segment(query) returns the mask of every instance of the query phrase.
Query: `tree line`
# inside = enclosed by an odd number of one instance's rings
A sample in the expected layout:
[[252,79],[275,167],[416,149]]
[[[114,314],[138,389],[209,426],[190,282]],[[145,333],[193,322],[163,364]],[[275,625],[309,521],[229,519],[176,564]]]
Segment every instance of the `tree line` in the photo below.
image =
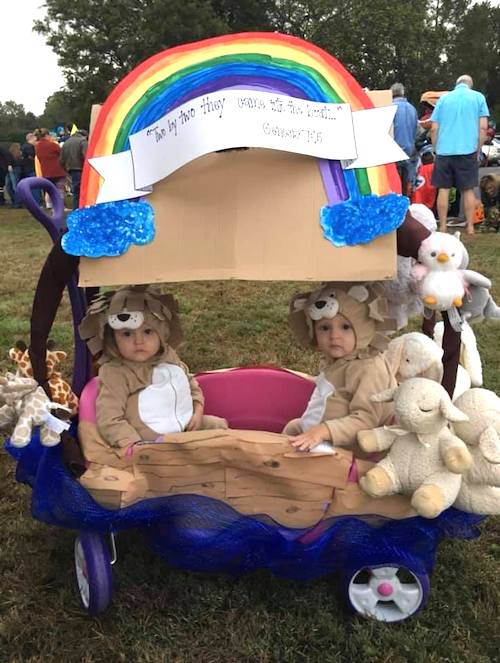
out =
[[[91,104],[103,102],[115,84],[138,64],[150,56],[175,45],[223,34],[247,31],[277,31],[309,40],[337,57],[363,87],[382,90],[398,80],[405,85],[410,100],[417,105],[422,91],[451,89],[458,75],[468,73],[473,77],[476,88],[486,93],[492,115],[500,116],[500,7],[486,0],[477,3],[467,0],[305,0],[120,0],[45,0],[47,15],[46,20],[34,22],[34,29],[43,35],[57,55],[66,80],[65,88],[50,96],[39,122],[50,127],[70,120],[83,127],[88,127]],[[21,105],[16,116],[13,101],[0,105],[0,137],[11,132],[30,115]]]

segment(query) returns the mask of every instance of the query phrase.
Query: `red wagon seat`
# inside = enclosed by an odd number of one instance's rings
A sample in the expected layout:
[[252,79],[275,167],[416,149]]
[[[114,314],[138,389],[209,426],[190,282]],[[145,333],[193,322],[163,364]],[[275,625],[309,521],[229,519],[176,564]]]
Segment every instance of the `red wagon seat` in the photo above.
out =
[[[279,433],[289,420],[301,416],[306,407],[315,385],[312,380],[284,369],[263,367],[249,367],[202,373],[196,375],[205,397],[205,414],[212,414],[226,418],[231,428],[253,430],[260,430]],[[79,420],[96,422],[95,403],[98,390],[98,378],[92,378],[83,390],[80,399]]]

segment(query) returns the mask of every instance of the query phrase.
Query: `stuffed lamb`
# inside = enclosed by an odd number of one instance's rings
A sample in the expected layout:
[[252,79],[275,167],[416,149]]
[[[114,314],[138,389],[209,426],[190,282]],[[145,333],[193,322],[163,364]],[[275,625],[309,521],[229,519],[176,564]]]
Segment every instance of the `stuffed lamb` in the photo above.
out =
[[456,500],[454,506],[465,511],[482,514],[500,514],[500,398],[493,392],[485,389],[475,388],[463,393],[456,402],[456,406],[469,417],[469,421],[455,422],[454,431],[466,444],[472,456],[473,463],[470,469],[464,473],[462,484]]
[[467,421],[468,417],[454,406],[444,388],[436,382],[423,378],[410,378],[396,388],[372,396],[373,401],[384,402],[394,400],[396,415],[401,427],[385,427],[358,432],[358,442],[364,451],[371,452],[389,449],[388,455],[358,481],[364,492],[373,497],[380,497],[397,493],[412,495],[411,504],[418,514],[427,518],[434,518],[455,502],[462,482],[461,474],[471,466],[472,458],[465,444],[448,429],[447,422]]
[[[440,383],[443,376],[443,369],[442,360],[443,350],[441,346],[443,329],[443,322],[435,325],[435,341],[424,334],[419,332],[412,332],[402,335],[391,340],[386,351],[386,358],[398,383],[414,377],[428,378]],[[453,395],[453,401],[461,394],[471,387],[471,383],[475,386],[482,384],[482,368],[474,334],[468,324],[464,322],[460,355],[460,364],[457,370],[456,384]]]

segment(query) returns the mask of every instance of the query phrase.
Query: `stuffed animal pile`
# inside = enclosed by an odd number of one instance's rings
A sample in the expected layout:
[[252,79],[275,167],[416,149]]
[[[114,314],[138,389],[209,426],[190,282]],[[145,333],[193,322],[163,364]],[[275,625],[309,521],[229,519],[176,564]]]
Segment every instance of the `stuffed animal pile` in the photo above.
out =
[[[16,364],[17,370],[15,374],[9,372],[4,376],[0,376],[0,428],[14,427],[10,440],[13,446],[24,447],[30,442],[34,426],[40,426],[40,442],[46,446],[53,446],[59,443],[62,431],[70,428],[66,420],[76,413],[78,408],[78,399],[60,373],[54,367],[67,356],[65,352],[53,350],[53,343],[49,341],[47,345],[47,380],[53,400],[48,397],[46,391],[34,380],[28,349],[22,341],[18,341],[9,351],[9,356]],[[54,416],[53,411],[57,411],[58,417]]]
[[[59,371],[55,370],[55,366],[67,357],[67,353],[61,350],[55,351],[53,342],[49,340],[47,344],[46,364],[47,366],[47,381],[53,401],[66,408],[68,408],[72,416],[76,414],[78,409],[78,398],[73,392],[68,382],[64,379]],[[20,377],[33,378],[33,373],[28,349],[24,341],[17,341],[14,347],[9,350],[9,357],[16,363],[17,367],[16,375]]]

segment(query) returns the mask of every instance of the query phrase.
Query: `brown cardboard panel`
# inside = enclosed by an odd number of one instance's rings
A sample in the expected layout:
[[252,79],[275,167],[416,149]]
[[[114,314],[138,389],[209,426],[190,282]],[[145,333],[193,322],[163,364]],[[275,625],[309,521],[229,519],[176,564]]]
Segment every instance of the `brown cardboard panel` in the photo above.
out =
[[175,484],[180,486],[190,484],[197,482],[201,483],[205,482],[219,482],[225,479],[223,464],[200,465],[168,466],[166,465],[152,468],[151,466],[145,467],[138,463],[135,468],[136,475],[145,477],[148,485],[154,486],[159,486],[162,482],[166,487],[166,492],[170,492],[170,486]]
[[307,502],[297,501],[276,497],[255,496],[251,497],[236,497],[225,500],[240,513],[248,515],[268,515],[280,524],[290,527],[300,528],[303,527],[311,527],[321,520],[328,505],[323,502]]
[[350,515],[375,514],[391,518],[400,519],[410,517],[417,515],[411,506],[410,500],[407,496],[401,495],[395,495],[379,498],[374,498],[370,497],[363,492],[357,483],[349,483],[345,489],[336,489],[331,503],[325,514],[326,518],[337,515]]
[[201,495],[221,500],[225,500],[225,486],[224,482],[203,482],[202,484],[198,483],[187,484],[180,486],[173,486],[169,493],[166,493],[161,485],[157,491],[153,486],[148,487],[148,490],[145,492],[144,499],[166,496],[166,494],[191,494]]
[[353,456],[347,452],[333,456],[322,456],[316,457],[312,454],[299,458],[278,457],[269,454],[257,453],[252,453],[246,450],[242,453],[242,449],[221,449],[221,456],[226,466],[271,477],[276,477],[293,481],[301,481],[306,480],[313,484],[326,485],[344,488],[347,483],[347,479]]
[[[393,278],[396,273],[396,254],[395,233],[378,238],[369,245],[337,248],[324,238],[319,223],[320,209],[327,201],[316,158],[266,149],[252,149],[209,154],[188,164],[154,186],[154,191],[148,198],[155,210],[156,238],[151,244],[141,247],[133,246],[121,257],[93,259],[82,258],[80,262],[80,282],[81,286],[220,279],[277,280],[376,280]],[[375,106],[392,104],[391,90],[367,91]],[[91,122],[95,122],[99,108],[93,106]]]
[[92,104],[91,108],[89,126],[89,137],[90,137],[97,121],[99,115],[102,108],[102,105],[98,104]]
[[332,486],[315,484],[305,481],[290,480],[266,476],[262,476],[254,473],[227,467],[226,472],[226,497],[264,496],[280,497],[308,502],[330,501],[333,493]]
[[130,458],[125,455],[126,449],[111,448],[100,435],[94,422],[84,421],[80,421],[78,425],[78,436],[84,457],[91,462],[103,466],[111,466],[123,470],[128,470],[132,468],[132,462]]
[[149,199],[155,210],[156,238],[150,245],[133,246],[121,257],[80,260],[80,284],[84,286],[235,278],[257,280],[369,280],[392,278],[395,273],[395,234],[384,235],[368,245],[337,248],[324,238],[319,223],[320,208],[327,203],[317,161],[310,157],[268,150],[247,151],[207,155],[189,164],[156,185]]

